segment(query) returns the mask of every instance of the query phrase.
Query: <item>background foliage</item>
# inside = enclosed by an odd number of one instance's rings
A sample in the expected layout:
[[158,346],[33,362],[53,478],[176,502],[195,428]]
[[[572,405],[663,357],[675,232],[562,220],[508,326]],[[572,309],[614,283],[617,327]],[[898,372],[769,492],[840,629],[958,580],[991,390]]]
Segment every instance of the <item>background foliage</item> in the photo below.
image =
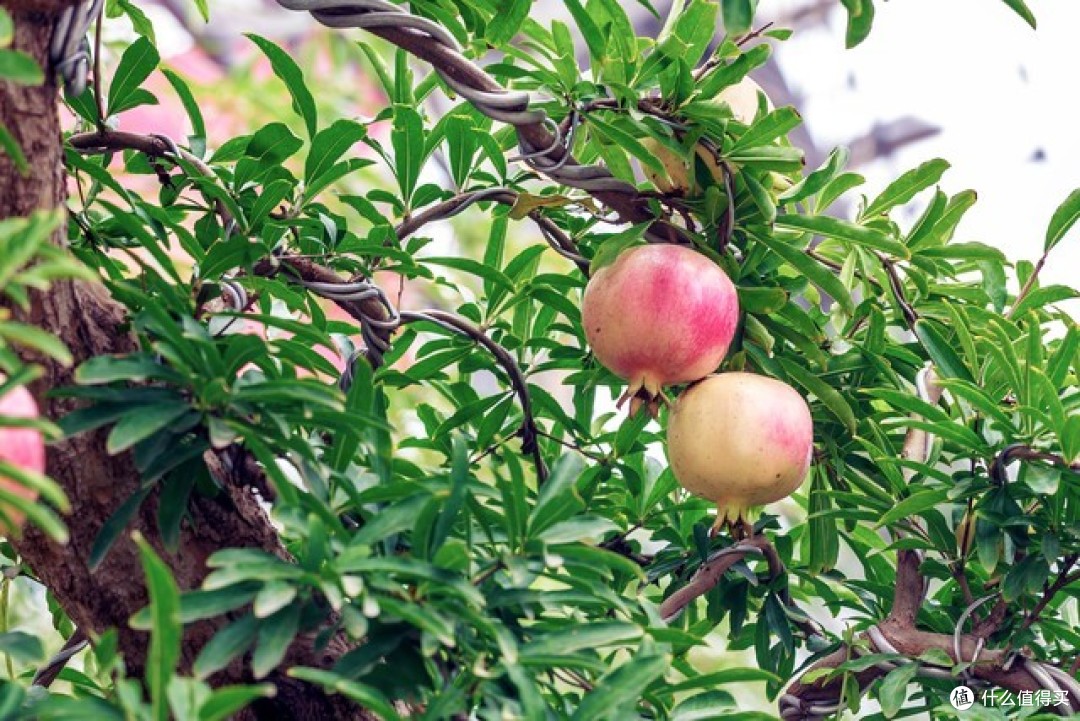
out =
[[[660,449],[663,426],[613,412],[622,383],[589,357],[578,308],[587,272],[536,236],[528,215],[540,214],[571,240],[586,269],[641,241],[645,226],[617,227],[594,201],[513,164],[514,134],[462,102],[435,116],[423,101],[445,90],[401,51],[354,36],[320,41],[335,74],[367,72],[386,100],[373,118],[349,117],[309,62],[256,35],[249,38],[273,79],[237,79],[236,135],[217,134],[200,109],[209,93],[160,63],[152,27],[134,5],[110,2],[110,23],[130,22],[138,37],[118,50],[108,75],[68,102],[75,139],[102,132],[155,99],[147,83],[163,76],[187,112],[191,134],[160,154],[68,142],[70,259],[43,242],[58,218],[6,219],[0,225],[0,288],[18,303],[57,275],[94,274],[128,310],[140,352],[84,362],[69,393],[87,405],[58,422],[66,434],[108,426],[111,453],[133,452],[144,482],[102,529],[91,563],[102,559],[151,490],[160,489],[159,524],[173,554],[190,497],[222,493],[207,455],[238,462],[242,448],[266,475],[256,484],[293,561],[250,549],[220,550],[203,588],[182,593],[153,549],[140,545],[151,605],[131,622],[153,633],[145,699],[106,635],[49,692],[24,690],[46,653],[36,638],[9,633],[0,637],[16,676],[0,697],[3,709],[33,718],[224,718],[272,686],[211,688],[206,679],[241,656],[257,680],[278,667],[297,634],[345,634],[358,644],[330,670],[290,669],[384,716],[508,718],[743,718],[730,685],[757,681],[773,699],[811,655],[831,651],[886,614],[893,598],[896,550],[920,550],[931,593],[918,619],[925,629],[951,635],[974,597],[992,594],[1009,608],[988,640],[1067,666],[1076,654],[1074,567],[1080,555],[1076,460],[1080,458],[1080,329],[1056,304],[1077,295],[1075,288],[1040,285],[1037,274],[1080,213],[1077,194],[1049,221],[1042,260],[1011,263],[996,249],[955,236],[975,193],[942,189],[947,162],[931,159],[867,198],[841,147],[820,168],[807,168],[786,137],[801,120],[793,108],[761,109],[748,127],[708,102],[764,62],[784,29],[750,33],[755,2],[679,2],[660,38],[636,38],[618,2],[565,0],[576,27],[528,19],[529,2],[413,3],[414,10],[440,21],[478,58],[491,46],[505,53],[485,68],[503,84],[540,92],[550,117],[571,126],[574,154],[650,191],[638,169],[660,163],[640,142],[648,137],[688,159],[698,138],[711,140],[730,175],[725,183],[696,163],[700,197],[650,195],[655,213],[685,219],[697,248],[722,266],[738,287],[745,318],[724,369],[744,368],[783,379],[806,394],[815,417],[815,465],[801,493],[757,521],[787,569],[778,576],[752,555],[670,624],[657,606],[732,539],[708,534],[712,509],[678,489]],[[341,278],[373,278],[403,311],[449,310],[476,328],[470,337],[422,316],[395,334],[381,368],[353,358],[361,341],[357,321],[297,281],[298,261],[316,262]],[[884,713],[941,706],[955,682],[930,680],[913,687],[910,662],[873,686]],[[184,675],[176,671],[182,624],[227,613],[231,618]],[[460,195],[511,190],[510,203],[478,199],[452,227],[403,227]],[[63,359],[65,350],[39,331],[0,319],[0,343],[30,346]],[[900,457],[904,438],[913,427],[937,438],[927,463]],[[914,393],[916,373],[930,363],[946,398],[929,405]],[[869,30],[872,4],[846,1],[851,46]],[[480,333],[501,346],[527,379],[527,413],[511,368],[477,342]],[[4,344],[0,364],[11,385],[34,377]],[[753,660],[745,666],[713,663],[701,649],[719,645]],[[914,202],[923,214],[907,227],[889,215]],[[8,79],[40,83],[41,77],[3,60]],[[828,215],[840,197],[856,200],[853,218]],[[33,520],[63,535],[55,516],[41,505]],[[587,45],[591,67],[579,67],[574,41]],[[55,628],[66,637],[74,631],[54,606]],[[28,572],[8,548],[10,576]],[[718,20],[728,35],[711,48]]]

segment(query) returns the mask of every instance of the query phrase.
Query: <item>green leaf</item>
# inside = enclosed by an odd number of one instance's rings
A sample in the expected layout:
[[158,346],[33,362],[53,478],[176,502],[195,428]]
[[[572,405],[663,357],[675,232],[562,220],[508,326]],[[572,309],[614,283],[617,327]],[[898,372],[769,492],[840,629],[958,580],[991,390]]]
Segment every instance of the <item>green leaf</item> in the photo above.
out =
[[842,394],[819,377],[808,370],[804,366],[784,358],[778,358],[779,362],[789,377],[798,384],[814,395],[837,417],[851,434],[855,432],[857,422],[854,411]]
[[977,199],[975,192],[970,190],[961,192],[950,198],[940,218],[931,224],[925,225],[916,229],[908,239],[908,243],[911,248],[921,248],[945,245],[951,238],[961,219],[975,203]]
[[582,5],[579,0],[565,0],[565,3],[587,44],[594,66],[601,65],[606,55],[606,40],[593,19]]
[[178,96],[192,125],[193,137],[199,139],[205,146],[205,140],[207,136],[205,122],[198,103],[184,79],[177,73],[167,68],[162,68],[162,72],[170,83]]
[[245,150],[247,156],[268,164],[279,164],[296,153],[303,145],[303,141],[294,134],[284,123],[272,122],[261,128],[251,137]]
[[12,322],[0,322],[0,337],[18,346],[39,351],[55,360],[65,367],[70,365],[73,360],[70,352],[64,344],[53,335],[35,326]]
[[35,60],[24,52],[18,50],[0,49],[0,80],[26,86],[40,86],[44,80],[44,74]]
[[3,151],[12,161],[16,168],[22,176],[26,176],[29,170],[29,166],[22,150],[17,141],[11,134],[3,124],[0,124],[0,151]]
[[[152,23],[147,15],[141,9],[137,7],[129,0],[117,0],[117,8],[123,12],[131,23],[132,27],[136,34],[145,37],[156,44],[156,40]],[[113,18],[113,12],[109,11],[108,16]]]
[[310,190],[335,164],[349,149],[366,137],[367,131],[365,126],[353,120],[340,118],[327,128],[323,129],[312,139],[311,148],[305,163],[304,179],[307,187],[306,196],[310,199],[313,194]]
[[374,712],[386,721],[397,721],[400,717],[391,701],[376,687],[348,679],[332,672],[318,669],[302,667],[295,667],[288,670],[289,676],[320,685],[330,691],[339,693],[356,702],[361,706]]
[[465,505],[470,477],[469,472],[469,451],[464,439],[460,434],[454,434],[452,442],[452,452],[450,480],[450,492],[437,519],[428,548],[428,555],[432,558],[450,535],[452,528]]
[[1030,310],[1039,309],[1045,306],[1080,297],[1080,290],[1064,285],[1051,285],[1032,290],[1013,307],[1009,314],[1010,317],[1021,317]]
[[855,305],[849,291],[837,275],[801,250],[767,232],[753,235],[755,239],[766,246],[794,268],[803,274],[814,284],[836,301],[849,315],[854,313]]
[[146,670],[147,681],[150,691],[153,718],[157,721],[166,721],[170,718],[166,691],[180,656],[181,627],[179,609],[179,589],[168,566],[159,558],[145,539],[136,533],[135,541],[138,547],[146,579],[152,618],[152,626],[149,653]]
[[486,31],[486,37],[492,45],[499,46],[509,42],[517,33],[522,24],[528,17],[533,0],[507,0],[500,4],[499,10],[488,25]]
[[294,601],[298,591],[297,587],[291,583],[283,581],[271,581],[263,586],[256,596],[253,605],[253,613],[258,618],[263,619],[273,615]]
[[838,147],[832,151],[821,167],[805,176],[802,180],[794,185],[777,198],[782,203],[796,203],[811,197],[822,190],[839,175],[848,162],[850,151],[844,147]]
[[731,683],[749,683],[756,682],[779,683],[783,680],[775,674],[765,670],[750,667],[742,668],[727,668],[689,678],[670,685],[667,689],[675,694],[698,688],[710,688]]
[[255,640],[260,625],[253,615],[246,615],[216,633],[199,654],[194,664],[193,671],[197,678],[204,679],[225,667],[249,648]]
[[[662,33],[657,38],[657,50],[665,56],[672,59],[681,59],[692,66],[698,62],[714,36],[719,7],[715,0],[692,0],[689,6],[680,12],[681,3],[672,3],[669,18]],[[672,18],[676,18],[672,26]]]
[[9,46],[13,40],[14,36],[14,25],[10,15],[4,8],[0,8],[0,48]]
[[160,62],[160,56],[154,44],[144,37],[140,37],[124,51],[110,85],[108,95],[107,115],[111,116],[148,102],[146,93],[140,92],[140,87]]
[[391,138],[394,151],[394,169],[402,196],[406,203],[410,204],[424,161],[424,134],[422,118],[416,110],[411,107],[403,105],[395,105]]
[[[0,477],[8,481],[13,481],[17,484],[38,494],[42,499],[53,505],[64,513],[70,513],[70,503],[61,487],[52,479],[29,468],[17,465],[0,457]],[[43,504],[28,499],[28,503],[39,508],[44,512]],[[0,427],[9,423],[8,419],[0,418]],[[5,482],[0,486],[9,485]]]
[[751,147],[765,145],[771,143],[779,138],[784,137],[800,124],[802,120],[800,115],[793,107],[781,107],[763,116],[751,125],[747,129],[732,146],[729,152],[734,154]]
[[242,685],[225,686],[214,689],[211,695],[199,708],[198,721],[225,721],[233,717],[253,701],[259,698],[271,698],[276,694],[276,688],[271,684],[260,684],[258,685]]
[[872,0],[840,0],[848,12],[848,17],[845,40],[846,47],[850,49],[858,45],[867,38],[871,29],[874,17],[874,8]]
[[91,550],[88,564],[91,570],[95,570],[107,554],[115,541],[131,521],[152,489],[153,485],[146,485],[133,493],[123,503],[109,518],[101,528],[94,540]]
[[635,245],[641,244],[643,236],[650,226],[646,223],[642,223],[604,239],[599,246],[590,263],[590,275],[594,275],[602,268],[613,263],[623,251]]
[[586,116],[586,120],[591,130],[607,143],[617,145],[632,155],[642,163],[659,173],[666,173],[663,163],[656,152],[648,150],[638,139],[619,127],[596,116]]
[[877,528],[883,527],[935,507],[947,500],[950,489],[946,488],[920,490],[902,500],[891,509],[883,514],[876,525]]
[[918,319],[915,324],[914,332],[942,376],[946,378],[957,378],[974,383],[974,379],[969,370],[950,342],[946,338],[935,322],[924,319]]
[[536,639],[520,648],[521,657],[569,654],[582,650],[597,649],[605,646],[620,645],[639,640],[642,636],[642,630],[634,624],[618,621],[600,621],[592,623],[556,629],[540,635]]
[[1021,17],[1032,29],[1036,29],[1036,19],[1030,8],[1026,5],[1025,0],[1003,0],[1004,3]]
[[210,22],[209,4],[208,0],[193,0],[194,4],[199,12],[200,16],[204,23]]
[[886,213],[895,206],[902,205],[908,202],[918,193],[939,182],[943,174],[950,166],[947,161],[940,159],[935,159],[926,162],[916,168],[905,173],[899,178],[891,183],[880,195],[873,200],[861,214],[861,219],[872,218]]
[[124,415],[109,434],[106,445],[107,451],[113,455],[119,454],[141,441],[168,427],[192,409],[185,403],[171,403],[169,404],[153,405],[132,407],[130,411]]
[[883,680],[879,689],[878,696],[883,715],[887,718],[894,718],[903,707],[907,697],[907,687],[914,679],[918,670],[918,664],[909,662],[901,665],[888,673]]
[[304,80],[303,73],[299,66],[291,56],[272,42],[257,35],[249,33],[245,35],[256,44],[269,60],[276,76],[284,82],[293,100],[293,109],[303,119],[309,137],[314,137],[318,127],[317,110],[314,99]]
[[878,230],[829,216],[804,216],[787,214],[778,216],[776,220],[777,227],[806,232],[847,242],[891,254],[896,257],[906,259],[910,257],[909,249],[901,242]]
[[668,657],[652,653],[634,655],[632,659],[606,674],[601,678],[592,691],[585,695],[572,717],[572,721],[600,721],[604,719],[625,718],[626,705],[631,704],[642,695],[647,687],[665,673],[669,665]]
[[565,454],[554,464],[549,477],[541,488],[535,505],[529,515],[529,528],[531,534],[535,534],[572,513],[574,508],[579,507],[582,503],[574,487],[585,467],[584,461],[576,454]]
[[788,292],[778,287],[750,287],[738,286],[739,307],[746,312],[765,315],[776,312],[788,302],[789,296]]
[[123,381],[142,384],[150,380],[159,380],[183,385],[185,377],[148,354],[134,354],[126,356],[114,356],[102,355],[89,358],[76,369],[75,380],[81,385],[102,385]]
[[0,633],[0,653],[9,657],[13,661],[21,665],[39,663],[45,659],[46,655],[44,646],[38,636],[19,631]]
[[735,36],[745,34],[751,29],[756,8],[757,0],[722,0],[722,13],[724,26],[728,36]]
[[462,257],[449,256],[445,257],[427,257],[419,259],[425,265],[435,265],[447,267],[476,276],[490,282],[506,291],[510,292],[514,290],[513,282],[503,273],[495,268],[478,261]]
[[727,159],[736,164],[750,166],[763,171],[774,171],[785,173],[802,170],[804,160],[803,150],[794,147],[775,145],[764,145],[738,150],[727,155]]
[[263,620],[259,625],[256,647],[252,656],[251,667],[255,678],[262,679],[280,665],[284,658],[299,629],[302,608],[300,604],[291,604],[269,618]]
[[1080,189],[1075,189],[1059,206],[1055,211],[1048,226],[1044,246],[1044,252],[1048,253],[1060,242],[1080,218]]

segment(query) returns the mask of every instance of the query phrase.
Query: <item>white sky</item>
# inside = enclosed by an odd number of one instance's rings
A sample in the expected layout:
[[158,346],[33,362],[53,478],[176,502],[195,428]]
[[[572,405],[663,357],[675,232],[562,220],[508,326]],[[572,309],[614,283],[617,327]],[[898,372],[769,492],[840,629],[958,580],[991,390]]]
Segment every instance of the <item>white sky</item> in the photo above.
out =
[[[1054,209],[1080,182],[1080,137],[1077,132],[1076,68],[1080,57],[1075,29],[1080,26],[1080,2],[1030,2],[1040,27],[1035,32],[999,0],[897,0],[874,3],[878,13],[869,39],[853,50],[843,49],[843,13],[836,12],[830,26],[803,31],[779,46],[778,63],[800,100],[799,107],[818,144],[827,148],[864,134],[873,124],[911,115],[943,128],[939,135],[904,148],[893,157],[860,168],[873,192],[926,159],[941,156],[953,164],[942,183],[950,194],[971,187],[980,198],[959,228],[957,240],[977,240],[1000,247],[1013,259],[1036,260],[1041,253],[1046,226]],[[1075,269],[1080,258],[1080,230],[1058,246],[1043,276],[1044,281],[1078,285]],[[1039,163],[1032,158],[1040,148],[1046,157]]]

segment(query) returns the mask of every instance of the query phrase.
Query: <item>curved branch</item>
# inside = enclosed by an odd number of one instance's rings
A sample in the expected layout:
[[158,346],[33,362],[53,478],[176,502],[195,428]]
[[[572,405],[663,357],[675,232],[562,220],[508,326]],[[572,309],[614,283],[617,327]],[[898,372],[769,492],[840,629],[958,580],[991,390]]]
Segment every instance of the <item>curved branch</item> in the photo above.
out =
[[309,12],[318,21],[332,28],[359,27],[390,42],[432,65],[450,88],[467,99],[481,112],[493,119],[514,124],[523,153],[521,157],[539,172],[564,185],[584,190],[615,212],[623,223],[650,223],[649,237],[662,243],[673,237],[675,242],[692,243],[685,230],[657,216],[650,208],[646,198],[633,184],[616,179],[605,167],[581,165],[571,154],[557,125],[542,111],[529,108],[531,98],[525,93],[508,90],[463,54],[452,35],[435,23],[407,12],[399,6],[384,0],[277,0],[278,4],[290,10]]
[[519,399],[523,414],[523,422],[519,432],[522,438],[523,451],[531,455],[537,472],[538,482],[543,483],[547,477],[547,470],[537,443],[538,430],[532,410],[531,398],[528,390],[527,381],[516,361],[511,354],[482,330],[461,316],[435,308],[422,311],[401,311],[402,323],[429,322],[454,332],[467,336],[486,348],[493,356],[506,373]]
[[[141,152],[151,158],[181,159],[195,167],[203,177],[216,178],[211,166],[163,135],[149,135],[108,129],[71,135],[68,140],[73,148],[84,154],[96,154],[126,150]],[[510,188],[494,187],[464,192],[430,207],[400,223],[395,230],[396,236],[401,240],[416,232],[426,224],[455,216],[477,202],[490,201],[514,207],[520,194]],[[526,214],[538,227],[546,242],[559,254],[575,263],[587,277],[589,270],[589,261],[579,253],[576,242],[552,221],[537,210],[532,210]],[[214,201],[216,211],[227,228],[233,219],[222,202]]]
[[[69,137],[68,141],[75,150],[85,154],[98,154],[126,150],[133,150],[144,154],[151,158],[165,158],[177,162],[181,160],[190,164],[204,177],[212,179],[217,178],[212,169],[205,161],[179,146],[165,135],[148,135],[108,129],[103,129],[98,131],[76,134]],[[234,225],[235,220],[221,199],[208,199],[213,203],[215,211],[226,229]]]
[[[669,622],[678,616],[689,604],[709,591],[717,585],[729,569],[752,554],[765,555],[764,547],[772,545],[765,536],[754,536],[732,546],[725,548],[712,555],[695,573],[688,583],[676,591],[660,605],[659,612],[662,619]],[[774,570],[770,561],[770,576]]]
[[[957,681],[973,678],[1015,692],[1066,691],[1069,712],[1080,710],[1080,684],[1072,676],[1049,664],[1012,653],[1009,648],[985,650],[986,632],[977,625],[971,634],[962,634],[960,626],[975,605],[986,599],[975,602],[961,618],[954,634],[937,634],[919,630],[916,624],[918,612],[925,600],[927,584],[920,572],[921,556],[914,550],[899,550],[897,557],[897,574],[892,607],[886,619],[863,634],[859,639],[870,647],[870,652],[905,656],[912,664],[929,650],[946,652],[954,664],[970,664]],[[858,644],[843,647],[820,659],[793,682],[779,700],[780,714],[785,721],[821,719],[837,713],[844,702],[845,673],[820,675],[822,670],[835,669],[860,652]],[[1005,466],[1014,458],[1029,458],[1064,463],[1063,459],[1017,444],[1006,449],[997,457],[991,470],[992,477],[1003,478]],[[901,456],[925,464],[932,447],[933,435],[914,427],[907,433]],[[861,671],[850,674],[862,694],[874,681],[898,667],[896,662],[883,661]],[[937,404],[942,392],[930,365],[917,378],[918,395],[925,401]],[[1047,586],[1043,601],[1036,611],[1040,612],[1056,592],[1075,579],[1064,567],[1057,581]],[[919,674],[940,678],[953,678],[952,669],[928,664],[920,664]]]
[[[777,551],[768,538],[762,535],[756,535],[739,542],[735,545],[721,550],[711,556],[708,561],[699,568],[687,584],[670,595],[659,607],[660,617],[669,622],[678,616],[690,603],[707,593],[719,583],[730,568],[750,555],[762,555],[767,563],[769,579],[776,579],[786,574],[786,568]],[[793,621],[807,638],[821,635],[820,629],[810,621]],[[794,603],[787,588],[779,592],[780,599],[785,606],[794,609]]]
[[1018,460],[1026,461],[1031,460],[1043,461],[1070,471],[1080,472],[1080,461],[1070,462],[1061,456],[1051,453],[1036,450],[1025,444],[1017,443],[1009,446],[999,452],[992,462],[989,469],[989,475],[992,481],[1001,487],[1008,483],[1006,469],[1013,461]]
[[[406,238],[428,223],[452,217],[462,212],[476,202],[491,201],[514,207],[519,197],[518,192],[508,188],[495,187],[464,192],[428,208],[398,225],[395,231],[399,240]],[[578,253],[576,243],[550,219],[538,211],[534,210],[527,213],[528,217],[536,223],[546,241],[557,253],[574,262],[587,277],[589,270],[589,261]]]

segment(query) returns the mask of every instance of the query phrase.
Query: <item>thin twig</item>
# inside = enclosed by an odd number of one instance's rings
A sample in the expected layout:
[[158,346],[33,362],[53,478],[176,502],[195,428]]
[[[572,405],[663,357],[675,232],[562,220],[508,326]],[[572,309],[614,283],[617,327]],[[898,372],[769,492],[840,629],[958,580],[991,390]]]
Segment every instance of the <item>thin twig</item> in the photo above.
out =
[[1005,316],[1006,319],[1011,319],[1018,308],[1034,287],[1040,273],[1044,267],[1048,257],[1049,251],[1046,251],[1038,260],[1031,274],[1020,291],[1012,307]]

